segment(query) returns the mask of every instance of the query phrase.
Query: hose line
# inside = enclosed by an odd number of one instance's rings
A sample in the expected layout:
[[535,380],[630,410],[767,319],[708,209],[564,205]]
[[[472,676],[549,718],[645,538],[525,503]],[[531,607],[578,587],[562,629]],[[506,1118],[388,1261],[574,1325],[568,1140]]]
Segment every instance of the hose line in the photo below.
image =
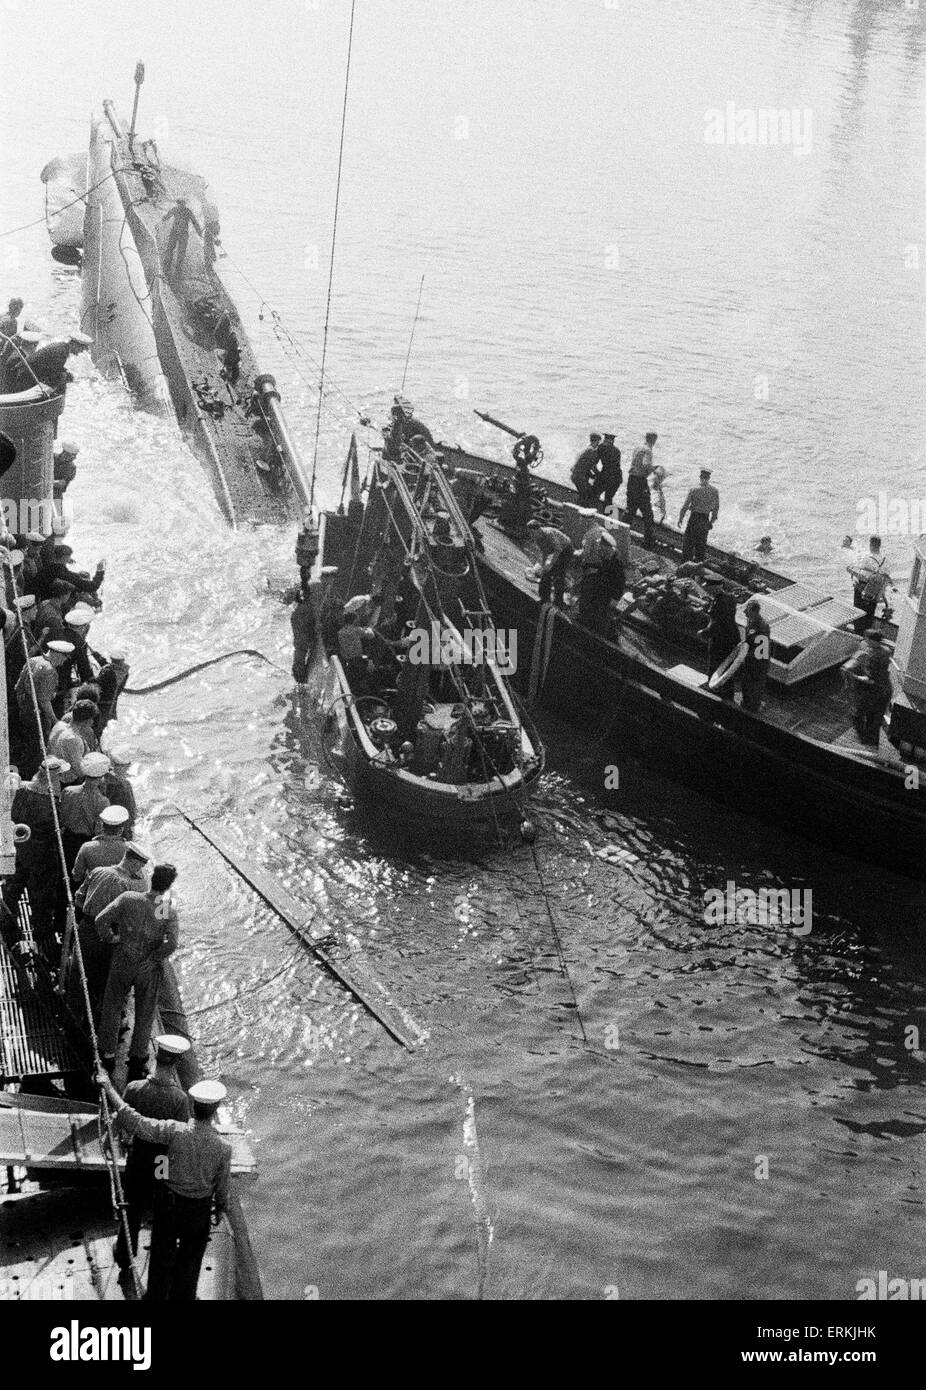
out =
[[143,687],[125,687],[121,693],[136,696],[149,694],[164,689],[216,664],[235,657],[246,656],[257,658],[286,675],[291,673],[257,649],[245,648],[224,653],[195,664],[165,679]]

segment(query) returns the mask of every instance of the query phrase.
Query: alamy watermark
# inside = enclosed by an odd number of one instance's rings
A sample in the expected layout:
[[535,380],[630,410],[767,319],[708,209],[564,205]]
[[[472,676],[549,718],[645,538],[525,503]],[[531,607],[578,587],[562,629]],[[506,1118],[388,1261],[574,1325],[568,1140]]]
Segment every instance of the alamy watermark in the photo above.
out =
[[907,498],[892,496],[883,490],[878,492],[877,497],[867,496],[860,498],[857,503],[856,531],[862,534],[888,534],[918,536],[926,532],[926,498]]
[[879,1270],[876,1276],[867,1276],[859,1279],[855,1286],[858,1301],[926,1301],[926,1278],[907,1279],[900,1277],[890,1277],[887,1271]]
[[704,894],[703,919],[707,925],[734,925],[789,926],[795,935],[802,936],[810,934],[812,922],[812,889],[762,888],[758,890],[737,886],[734,881],[728,880],[725,888],[710,888]]
[[30,532],[40,533],[46,535],[59,529],[60,521],[56,514],[53,502],[48,499],[20,499],[2,498],[0,502],[2,513],[2,522],[7,531],[15,535],[25,535]]
[[409,634],[410,643],[407,653],[409,663],[417,665],[442,666],[494,664],[503,675],[514,675],[517,669],[517,632],[513,629],[464,629],[458,634],[433,620],[429,628],[413,628]]
[[709,108],[705,114],[704,140],[706,144],[733,146],[790,147],[795,157],[802,158],[811,152],[813,144],[813,111],[808,108],[762,108],[740,107],[730,99],[723,108]]

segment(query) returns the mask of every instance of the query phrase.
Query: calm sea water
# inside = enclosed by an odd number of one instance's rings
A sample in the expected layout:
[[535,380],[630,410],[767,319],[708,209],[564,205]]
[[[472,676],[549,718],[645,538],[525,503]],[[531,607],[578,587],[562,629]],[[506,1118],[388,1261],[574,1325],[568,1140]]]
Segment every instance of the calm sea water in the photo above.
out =
[[[539,860],[570,978],[566,980],[529,852],[464,863],[411,854],[360,829],[311,751],[288,678],[268,666],[238,659],[155,696],[125,700],[121,726],[136,754],[150,840],[181,867],[184,987],[205,1061],[229,1083],[236,1116],[253,1131],[262,1174],[245,1201],[269,1296],[343,1298],[851,1297],[863,1275],[921,1277],[926,1065],[915,1029],[926,1029],[921,892],[906,882],[818,851],[634,769],[618,792],[604,791],[604,750],[550,724],[551,770],[538,797]],[[719,541],[747,550],[769,533],[781,567],[845,591],[841,537],[854,530],[859,498],[924,496],[924,46],[926,15],[894,0],[622,0],[618,3],[383,0],[358,7],[329,358],[334,386],[323,418],[319,467],[323,498],[332,500],[357,409],[380,413],[401,379],[421,274],[426,281],[405,389],[443,435],[498,450],[502,439],[471,414],[483,407],[541,435],[554,474],[567,467],[589,427],[613,427],[623,448],[657,428],[672,511],[705,458],[723,495]],[[2,7],[2,231],[41,216],[43,163],[85,145],[90,110],[110,95],[128,112],[135,59],[147,61],[140,128],[157,134],[163,155],[207,175],[222,207],[226,274],[266,368],[277,373],[297,435],[311,447],[349,7],[342,0],[250,6],[146,4],[118,23],[107,5],[53,3]],[[287,667],[287,617],[275,594],[290,578],[292,536],[224,529],[202,472],[173,429],[133,412],[120,389],[85,371],[70,392],[65,431],[83,444],[74,536],[79,559],[110,558],[99,640],[126,644],[140,684],[209,655],[251,645]],[[362,956],[429,1033],[413,1056],[389,1041],[171,811],[175,802],[209,819],[315,908],[317,923]],[[80,292],[74,274],[53,265],[41,225],[0,239],[3,298],[19,290],[49,328],[74,324]],[[730,879],[812,891],[814,930],[704,925],[700,895]],[[801,148],[706,144],[706,112],[806,109]],[[909,570],[909,537],[887,544],[895,577]],[[300,354],[274,332],[270,307],[279,312]]]

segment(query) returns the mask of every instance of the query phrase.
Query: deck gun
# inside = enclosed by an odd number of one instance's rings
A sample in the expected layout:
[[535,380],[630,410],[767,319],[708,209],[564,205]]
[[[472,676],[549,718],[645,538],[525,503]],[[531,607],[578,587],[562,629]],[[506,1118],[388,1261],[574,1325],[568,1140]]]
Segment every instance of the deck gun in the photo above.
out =
[[516,439],[511,452],[517,469],[511,492],[499,512],[498,521],[501,526],[515,535],[523,534],[532,515],[533,485],[530,478],[530,471],[538,467],[543,458],[543,449],[537,436],[519,431],[488,414],[474,409],[476,416]]

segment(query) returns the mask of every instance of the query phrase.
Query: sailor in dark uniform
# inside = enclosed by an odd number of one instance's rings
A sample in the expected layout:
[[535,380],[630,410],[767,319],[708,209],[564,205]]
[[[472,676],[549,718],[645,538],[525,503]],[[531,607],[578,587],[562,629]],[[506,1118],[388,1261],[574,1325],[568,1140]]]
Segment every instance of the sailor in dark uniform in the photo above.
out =
[[[124,1100],[137,1113],[149,1119],[189,1122],[192,1105],[177,1079],[176,1068],[180,1058],[190,1051],[191,1045],[188,1039],[180,1035],[163,1034],[156,1038],[156,1068],[153,1074],[145,1079],[132,1081],[125,1087]],[[127,1217],[133,1257],[137,1255],[139,1230],[145,1212],[151,1208],[155,1194],[156,1169],[159,1159],[164,1160],[167,1154],[165,1146],[136,1137],[131,1142],[123,1179],[123,1188],[127,1206]],[[128,1265],[125,1237],[121,1224],[114,1251],[117,1262],[124,1271]]]
[[413,408],[409,402],[397,398],[390,411],[391,424],[386,434],[386,446],[383,455],[389,459],[400,460],[403,443],[414,447],[413,441],[418,438],[431,448],[435,448],[435,439],[428,426],[414,416]]
[[759,601],[753,597],[745,604],[746,627],[744,639],[748,647],[745,661],[740,670],[740,678],[742,697],[742,708],[756,714],[760,713],[764,697],[771,657],[769,624],[762,616]]
[[11,392],[27,391],[38,382],[49,386],[56,391],[63,390],[73,378],[67,368],[69,358],[87,350],[94,340],[83,332],[75,332],[65,337],[51,340],[24,357],[16,357],[8,363],[6,371],[6,391]]
[[184,271],[190,226],[202,237],[202,228],[187,202],[185,197],[179,197],[170,212],[165,215],[164,222],[170,222],[170,231],[162,262],[164,276],[169,279],[181,279]]
[[292,673],[294,681],[298,684],[303,684],[307,681],[308,663],[315,645],[317,632],[315,617],[310,594],[304,589],[300,589],[296,602],[290,617],[293,639],[293,654]]
[[589,437],[589,446],[579,454],[571,471],[570,478],[579,497],[580,505],[590,506],[595,504],[599,487],[598,453],[602,437],[598,432],[592,432]]
[[[736,600],[734,595],[720,588],[714,594],[708,623],[702,634],[708,638],[708,677],[712,676],[715,672],[739,645],[741,640],[736,618]],[[734,696],[735,683],[732,679],[725,682],[716,692],[722,699],[732,701]]]
[[615,434],[605,432],[602,443],[597,448],[598,469],[596,503],[602,511],[613,505],[614,496],[623,481],[621,465],[621,450],[615,446]]
[[890,672],[890,652],[883,644],[883,634],[880,629],[872,628],[865,632],[866,643],[843,669],[855,682],[855,701],[854,724],[860,742],[873,747],[878,747],[884,714],[892,698],[893,690]]
[[218,1221],[228,1204],[232,1147],[214,1131],[215,1111],[227,1095],[225,1087],[217,1081],[200,1081],[189,1089],[194,1114],[189,1121],[147,1118],[122,1100],[104,1069],[98,1070],[96,1079],[115,1110],[120,1130],[167,1149],[167,1174],[161,1182],[156,1182],[150,1259],[146,1300],[195,1301],[200,1270],[208,1241],[213,1204]]

